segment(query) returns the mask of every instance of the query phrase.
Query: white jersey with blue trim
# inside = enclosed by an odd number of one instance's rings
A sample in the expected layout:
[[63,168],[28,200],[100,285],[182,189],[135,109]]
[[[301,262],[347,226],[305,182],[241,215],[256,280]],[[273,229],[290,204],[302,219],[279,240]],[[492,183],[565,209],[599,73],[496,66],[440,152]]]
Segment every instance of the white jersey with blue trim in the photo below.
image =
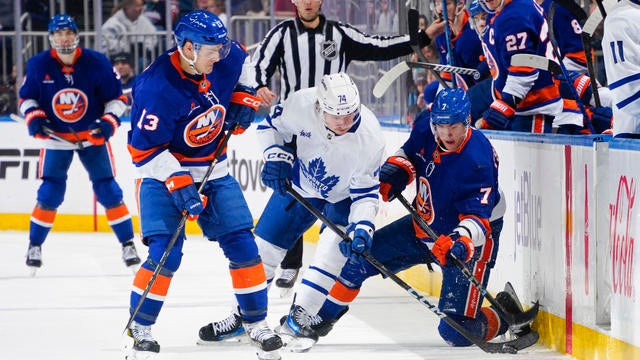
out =
[[281,145],[294,141],[297,155],[293,168],[292,185],[306,198],[314,198],[323,199],[331,203],[336,203],[349,197],[353,200],[350,213],[350,222],[364,220],[373,221],[377,213],[379,184],[378,177],[383,157],[385,144],[380,125],[372,111],[362,105],[352,128],[345,134],[338,136],[325,126],[322,110],[317,107],[316,87],[296,91],[283,104],[274,106],[270,114],[258,125],[257,132],[264,149],[274,145]]
[[608,12],[604,22],[604,32],[602,42],[602,48],[607,78],[613,98],[612,108],[614,117],[613,128],[614,135],[625,133],[640,134],[640,43],[637,38],[640,31],[640,23],[636,20],[640,19],[640,6],[638,2],[634,3],[628,0],[622,0]]

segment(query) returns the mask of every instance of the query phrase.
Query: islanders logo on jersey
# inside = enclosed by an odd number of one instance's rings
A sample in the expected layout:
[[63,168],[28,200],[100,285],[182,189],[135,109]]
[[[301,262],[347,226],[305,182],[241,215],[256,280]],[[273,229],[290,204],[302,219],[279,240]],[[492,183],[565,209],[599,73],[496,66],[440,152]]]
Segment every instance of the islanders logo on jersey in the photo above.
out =
[[223,128],[225,114],[226,110],[222,105],[216,104],[210,108],[205,112],[200,114],[189,122],[185,127],[184,132],[184,139],[186,144],[192,147],[197,147],[209,144],[222,132]]
[[68,123],[74,123],[82,119],[87,112],[88,104],[88,97],[82,90],[74,88],[66,88],[59,91],[53,96],[51,105],[54,113],[61,121]]
[[427,179],[423,177],[419,177],[417,181],[418,181],[418,189],[416,197],[416,210],[420,215],[428,224],[432,223],[435,217],[434,210],[431,193],[430,185]]

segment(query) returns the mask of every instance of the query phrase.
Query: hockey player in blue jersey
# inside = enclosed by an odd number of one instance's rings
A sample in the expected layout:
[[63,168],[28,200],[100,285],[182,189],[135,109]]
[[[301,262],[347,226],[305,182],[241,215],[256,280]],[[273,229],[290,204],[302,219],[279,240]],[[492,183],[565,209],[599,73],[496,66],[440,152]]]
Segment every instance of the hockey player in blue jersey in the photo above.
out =
[[[356,242],[370,242],[378,207],[378,173],[384,150],[384,141],[378,120],[369,109],[360,103],[359,90],[346,73],[324,75],[319,86],[294,92],[282,105],[276,105],[266,119],[258,125],[258,135],[264,148],[265,162],[262,173],[263,183],[274,190],[255,228],[260,255],[264,262],[267,279],[271,280],[278,265],[299,236],[316,222],[317,218],[287,192],[286,187],[290,180],[292,188],[335,222],[353,232]],[[332,231],[326,229],[321,232],[315,255],[296,293],[289,315],[282,319],[279,331],[288,348],[293,351],[303,351],[311,347],[318,338],[314,330],[308,327],[309,321],[315,316],[346,260],[338,248],[340,238]],[[215,341],[240,327],[235,314],[228,318],[205,326],[200,334],[202,340]],[[237,327],[219,331],[222,323],[235,323]]]
[[[450,253],[465,262],[470,271],[486,286],[498,253],[499,238],[503,222],[499,203],[498,180],[498,159],[490,142],[481,132],[470,127],[470,105],[467,95],[461,88],[440,90],[430,110],[423,111],[418,117],[408,139],[400,149],[383,164],[380,173],[380,192],[384,201],[390,201],[415,179],[417,195],[413,202],[418,213],[440,237],[436,239],[429,238],[414,222],[411,215],[407,215],[377,230],[372,242],[361,248],[355,241],[343,241],[340,246],[348,261],[318,314],[324,324],[323,334],[327,332],[356,297],[366,279],[380,272],[359,254],[366,251],[391,271],[395,273],[416,265],[434,262],[441,267],[443,276],[439,308],[479,338],[488,341],[508,330],[508,325],[492,307],[482,307],[483,296],[468,280],[449,258]],[[444,321],[440,321],[438,330],[442,338],[451,346],[468,346],[472,343]],[[506,310],[515,312],[519,311],[519,300],[507,292],[501,292],[495,297]],[[532,331],[527,323],[511,330],[517,337]]]
[[42,181],[37,194],[37,201],[32,214],[30,223],[29,246],[26,264],[34,270],[42,266],[41,248],[53,224],[57,209],[63,202],[66,189],[67,172],[76,152],[89,176],[98,202],[104,207],[108,221],[122,247],[122,258],[126,265],[133,267],[140,263],[133,240],[133,228],[130,214],[123,200],[123,192],[115,180],[111,149],[108,141],[120,124],[119,118],[126,109],[126,99],[122,94],[121,86],[107,58],[102,54],[90,49],[78,47],[79,39],[76,22],[71,16],[63,14],[53,16],[48,26],[51,49],[40,53],[28,61],[25,81],[19,91],[20,100],[19,109],[26,119],[29,135],[45,140],[40,155],[40,177]]
[[[132,129],[129,134],[129,149],[138,173],[137,185],[143,241],[149,246],[149,255],[134,278],[130,301],[130,312],[135,308],[163,254],[168,251],[167,259],[129,328],[129,334],[133,339],[133,346],[129,351],[137,356],[148,356],[159,352],[160,346],[151,334],[151,326],[156,322],[174,274],[180,266],[185,235],[183,227],[172,249],[166,247],[185,213],[195,217],[206,238],[219,244],[228,260],[231,279],[242,321],[253,344],[257,346],[259,359],[280,359],[281,340],[267,325],[267,285],[265,274],[252,231],[253,219],[238,183],[228,172],[226,150],[222,152],[209,178],[204,177],[227,130],[240,133],[251,125],[259,102],[254,89],[243,85],[242,70],[247,53],[240,44],[228,38],[227,31],[218,17],[207,11],[199,10],[188,13],[177,22],[174,33],[177,46],[160,55],[138,78],[133,90]],[[197,187],[204,181],[202,200]]]
[[476,127],[537,133],[551,133],[553,119],[563,109],[558,87],[554,82],[550,73],[530,67],[519,67],[511,66],[511,58],[514,54],[523,53],[535,54],[553,59],[553,50],[549,38],[549,27],[544,17],[542,8],[531,0],[481,0],[488,13],[492,14],[483,37],[483,48],[493,78],[492,89],[493,102],[480,120],[476,121]]

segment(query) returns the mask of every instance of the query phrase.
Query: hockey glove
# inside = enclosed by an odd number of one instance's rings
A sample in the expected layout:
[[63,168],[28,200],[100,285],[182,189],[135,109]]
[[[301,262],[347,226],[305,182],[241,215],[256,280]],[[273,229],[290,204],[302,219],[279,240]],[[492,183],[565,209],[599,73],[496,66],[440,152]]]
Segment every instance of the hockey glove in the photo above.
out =
[[409,184],[415,179],[415,169],[412,163],[406,158],[399,156],[390,156],[381,167],[379,178],[380,184],[380,193],[382,196],[383,201],[388,202],[394,199],[396,193],[401,193],[405,188]]
[[264,160],[265,162],[261,174],[262,181],[265,185],[281,195],[286,193],[286,187],[287,183],[291,178],[292,167],[294,159],[293,150],[286,146],[273,145],[264,151]]
[[89,132],[89,136],[87,140],[92,144],[96,146],[102,145],[109,140],[109,139],[114,133],[116,129],[120,124],[120,121],[118,117],[111,113],[107,113],[88,126]]
[[471,239],[466,236],[460,235],[456,232],[449,235],[441,235],[435,242],[431,251],[438,261],[443,266],[447,266],[447,256],[452,255],[464,262],[466,262],[470,260],[474,254],[475,248]]
[[203,211],[204,207],[197,189],[189,172],[187,171],[180,171],[172,174],[164,183],[171,194],[175,205],[182,212],[186,211],[190,215],[190,220],[194,219]]
[[48,128],[51,123],[50,120],[47,119],[46,114],[43,109],[35,107],[28,110],[25,114],[25,119],[27,124],[28,130],[29,135],[41,139],[45,139],[49,138],[48,131],[51,131]]
[[251,125],[254,120],[255,114],[262,100],[258,97],[256,97],[256,91],[250,87],[238,85],[232,94],[230,103],[225,120],[225,130],[230,129],[234,124],[238,124],[233,133],[237,135],[243,133]]
[[483,113],[483,119],[476,122],[476,127],[490,129],[503,130],[507,128],[512,117],[515,113],[516,101],[512,95],[506,93],[502,95],[504,100],[494,100],[489,109]]
[[356,225],[353,234],[352,240],[342,240],[339,244],[339,248],[342,254],[347,258],[357,257],[371,248],[374,229],[372,224],[368,222],[361,222]]
[[569,80],[566,79],[562,73],[555,76],[560,82],[559,88],[561,97],[565,99],[575,99],[574,93],[569,86],[573,87],[579,99],[583,104],[588,105],[592,99],[593,93],[591,86],[591,80],[588,75],[574,71],[569,71],[568,74]]
[[602,133],[607,130],[612,128],[613,124],[613,115],[611,107],[592,107],[586,111],[590,115],[592,124],[597,134],[598,133]]

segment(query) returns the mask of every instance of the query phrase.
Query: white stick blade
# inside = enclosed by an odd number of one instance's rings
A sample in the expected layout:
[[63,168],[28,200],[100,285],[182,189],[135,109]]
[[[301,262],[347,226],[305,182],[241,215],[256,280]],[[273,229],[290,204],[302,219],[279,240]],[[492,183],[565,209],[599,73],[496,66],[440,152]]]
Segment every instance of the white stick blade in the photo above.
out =
[[393,82],[404,73],[410,69],[406,62],[403,61],[392,68],[383,75],[378,81],[375,85],[372,91],[373,95],[377,98],[381,98]]

